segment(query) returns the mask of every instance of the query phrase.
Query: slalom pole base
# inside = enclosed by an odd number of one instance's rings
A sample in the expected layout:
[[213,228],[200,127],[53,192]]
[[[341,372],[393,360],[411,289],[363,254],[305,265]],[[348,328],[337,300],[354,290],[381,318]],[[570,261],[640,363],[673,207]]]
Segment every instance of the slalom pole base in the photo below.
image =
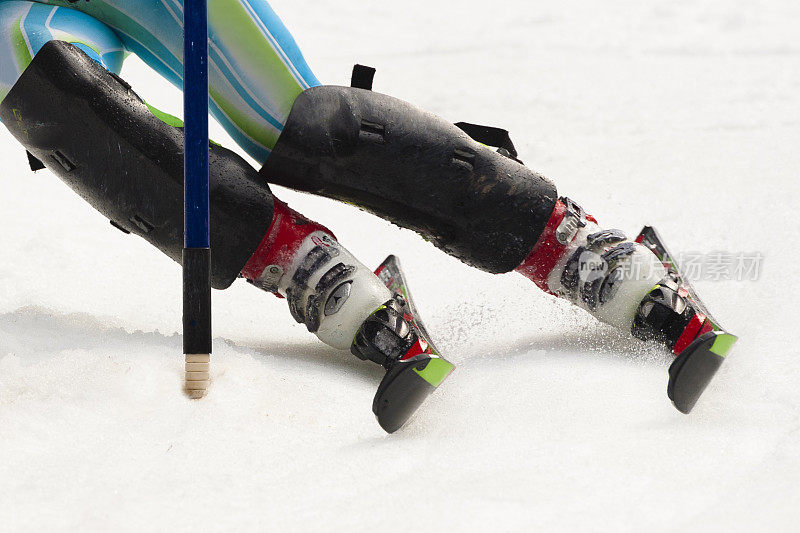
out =
[[185,380],[184,393],[191,399],[200,399],[206,396],[210,382],[210,354],[185,354]]
[[184,248],[183,253],[183,352],[185,356],[185,391],[188,397],[195,399],[203,398],[206,394],[209,386],[210,354],[212,350],[211,325],[210,249],[208,248]]

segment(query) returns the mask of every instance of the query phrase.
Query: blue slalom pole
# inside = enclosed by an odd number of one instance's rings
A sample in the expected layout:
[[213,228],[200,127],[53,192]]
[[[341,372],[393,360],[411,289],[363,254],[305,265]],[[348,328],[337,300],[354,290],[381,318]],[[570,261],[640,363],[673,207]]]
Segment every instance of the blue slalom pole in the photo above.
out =
[[208,41],[207,0],[184,0],[184,131],[185,138],[184,181],[184,224],[183,277],[183,321],[184,351],[186,362],[186,392],[190,398],[202,398],[208,389],[211,345],[210,224],[208,130]]

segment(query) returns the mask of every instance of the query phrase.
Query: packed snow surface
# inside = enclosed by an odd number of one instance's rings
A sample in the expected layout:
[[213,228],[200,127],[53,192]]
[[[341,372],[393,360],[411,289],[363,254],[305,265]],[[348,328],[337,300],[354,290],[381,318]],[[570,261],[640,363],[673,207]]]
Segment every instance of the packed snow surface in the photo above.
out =
[[[294,33],[317,76],[329,83],[347,84],[353,62],[377,66],[375,87],[449,118],[509,128],[522,158],[605,224],[634,233],[646,222],[658,227],[673,251],[762,255],[758,280],[701,279],[695,284],[714,315],[742,338],[690,417],[678,413],[666,398],[668,354],[654,346],[632,341],[513,274],[494,276],[471,269],[440,252],[415,235],[348,206],[275,188],[294,207],[328,225],[363,262],[376,265],[390,252],[401,257],[428,328],[457,370],[406,429],[388,437],[370,413],[379,370],[325,346],[292,320],[284,302],[240,282],[214,296],[213,384],[208,398],[193,402],[182,397],[180,268],[140,239],[119,232],[49,172],[30,173],[24,152],[4,128],[0,138],[2,154],[0,229],[0,530],[91,529],[195,531],[222,529],[384,531],[498,530],[717,531],[790,530],[800,517],[800,411],[796,218],[800,185],[800,4],[793,1],[672,1],[544,2],[275,0],[274,7]],[[122,74],[145,99],[159,107],[180,114],[180,94],[132,57]],[[216,124],[212,136],[230,147],[231,141]]]

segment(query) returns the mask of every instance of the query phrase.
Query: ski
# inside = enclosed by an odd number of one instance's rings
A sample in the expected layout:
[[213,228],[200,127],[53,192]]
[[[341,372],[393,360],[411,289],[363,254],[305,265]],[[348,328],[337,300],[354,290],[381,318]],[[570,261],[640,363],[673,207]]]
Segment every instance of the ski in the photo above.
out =
[[404,318],[417,329],[418,339],[414,347],[406,356],[387,371],[379,386],[373,402],[373,411],[379,423],[384,430],[391,433],[402,427],[426,399],[444,380],[455,369],[454,365],[442,358],[438,350],[433,343],[420,317],[411,295],[398,259],[391,254],[374,272],[396,298],[402,299],[404,306]]
[[678,295],[689,301],[695,310],[694,316],[675,343],[672,351],[677,356],[669,368],[668,396],[678,410],[686,415],[690,412],[722,364],[737,338],[721,326],[710,314],[691,284],[682,274],[679,267],[665,246],[658,232],[652,226],[645,226],[635,241],[649,248],[662,263],[678,286]]

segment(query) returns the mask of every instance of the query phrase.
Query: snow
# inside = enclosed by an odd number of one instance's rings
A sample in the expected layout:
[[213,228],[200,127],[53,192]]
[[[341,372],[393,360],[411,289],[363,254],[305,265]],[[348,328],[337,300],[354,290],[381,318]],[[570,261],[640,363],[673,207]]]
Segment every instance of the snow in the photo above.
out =
[[[523,159],[605,223],[635,233],[644,222],[658,226],[673,251],[760,252],[764,258],[758,281],[698,281],[698,290],[716,316],[742,338],[691,416],[680,415],[666,399],[668,355],[655,347],[632,341],[512,274],[493,276],[470,269],[407,232],[344,205],[278,189],[292,206],[330,226],[362,262],[377,265],[390,251],[401,256],[427,326],[457,370],[405,430],[385,436],[369,412],[380,371],[323,345],[290,318],[285,303],[240,282],[214,296],[215,341],[210,396],[194,403],[181,396],[180,269],[144,242],[119,232],[47,171],[30,173],[23,151],[4,129],[1,136],[3,206],[0,217],[0,529],[245,530],[493,530],[718,531],[791,530],[800,515],[800,412],[798,314],[791,277],[800,257],[792,237],[800,183],[800,49],[796,40],[800,5],[787,0],[548,2],[407,2],[275,1],[273,6],[291,28],[317,75],[330,83],[346,84],[354,61],[378,67],[375,87],[449,118],[508,127]],[[147,101],[170,112],[180,112],[180,95],[132,57],[122,74]],[[215,125],[212,137],[231,147],[230,139]]]

